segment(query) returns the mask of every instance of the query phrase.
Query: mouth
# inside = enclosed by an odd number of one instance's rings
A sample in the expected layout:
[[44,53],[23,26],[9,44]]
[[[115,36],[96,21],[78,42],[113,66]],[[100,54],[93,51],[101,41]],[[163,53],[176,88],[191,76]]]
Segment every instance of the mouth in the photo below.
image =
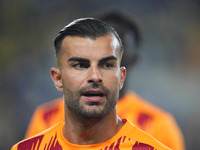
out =
[[86,91],[82,94],[88,101],[93,102],[99,102],[104,98],[102,97],[106,96],[106,93],[104,91],[100,90],[90,90]]

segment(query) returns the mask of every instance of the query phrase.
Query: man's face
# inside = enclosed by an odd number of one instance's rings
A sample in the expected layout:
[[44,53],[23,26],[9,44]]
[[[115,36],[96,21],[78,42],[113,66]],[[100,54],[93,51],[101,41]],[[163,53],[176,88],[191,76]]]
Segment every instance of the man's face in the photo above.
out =
[[99,118],[104,116],[114,109],[118,100],[119,90],[122,88],[124,79],[125,79],[126,71],[124,67],[120,68],[120,59],[121,59],[119,47],[119,43],[114,36],[109,34],[98,38],[94,40],[89,38],[85,38],[76,36],[69,36],[65,37],[62,43],[61,48],[61,54],[59,58],[60,65],[60,69],[52,68],[51,73],[52,77],[58,90],[63,91],[64,95],[65,103],[68,110],[79,115],[83,117],[90,118]]

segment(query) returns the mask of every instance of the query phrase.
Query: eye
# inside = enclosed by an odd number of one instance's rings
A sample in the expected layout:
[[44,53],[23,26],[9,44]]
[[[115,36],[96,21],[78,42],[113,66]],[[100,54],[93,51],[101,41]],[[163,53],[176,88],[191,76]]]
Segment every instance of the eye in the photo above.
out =
[[107,63],[109,62],[101,64],[102,67],[106,69],[107,68],[111,68],[115,66],[111,63]]
[[73,64],[72,67],[76,69],[84,69],[89,68],[89,64],[85,63],[75,63],[77,64]]

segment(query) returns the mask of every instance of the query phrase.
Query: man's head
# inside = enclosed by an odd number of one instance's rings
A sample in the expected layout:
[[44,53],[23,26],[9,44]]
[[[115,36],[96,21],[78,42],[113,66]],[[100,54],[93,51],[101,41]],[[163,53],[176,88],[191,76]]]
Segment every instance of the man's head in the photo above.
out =
[[108,25],[99,20],[91,18],[86,18],[80,19],[74,21],[68,25],[62,30],[60,32],[54,43],[59,64],[59,68],[52,68],[51,71],[52,78],[58,90],[63,92],[67,111],[82,117],[91,118],[100,118],[108,114],[112,111],[114,112],[114,109],[118,100],[119,90],[122,89],[124,80],[126,75],[126,70],[124,67],[120,67],[120,64],[123,51],[123,47],[120,39],[115,30]]

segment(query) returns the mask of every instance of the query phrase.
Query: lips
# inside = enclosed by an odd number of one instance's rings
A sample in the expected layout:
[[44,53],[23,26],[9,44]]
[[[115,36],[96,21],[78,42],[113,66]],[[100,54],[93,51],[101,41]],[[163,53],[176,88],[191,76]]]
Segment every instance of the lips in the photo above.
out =
[[82,94],[88,101],[93,102],[100,102],[106,94],[104,91],[100,90],[88,90],[86,91]]

